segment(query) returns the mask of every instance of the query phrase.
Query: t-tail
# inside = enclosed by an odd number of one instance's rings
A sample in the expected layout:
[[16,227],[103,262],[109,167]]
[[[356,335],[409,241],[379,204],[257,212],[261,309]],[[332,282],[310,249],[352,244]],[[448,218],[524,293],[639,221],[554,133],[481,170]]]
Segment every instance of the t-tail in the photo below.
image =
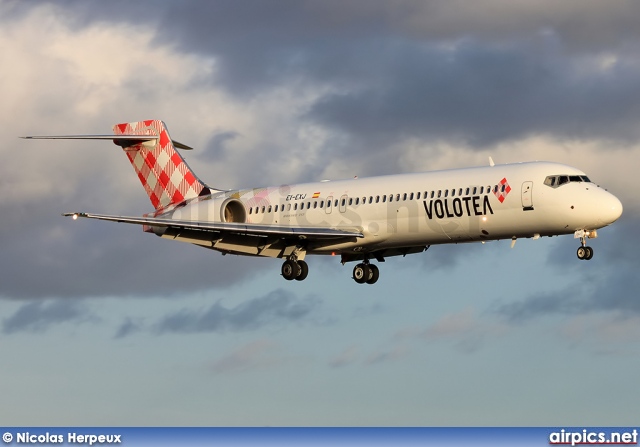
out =
[[62,139],[85,140],[111,140],[117,145],[122,147],[131,163],[151,202],[156,210],[161,210],[171,205],[175,205],[190,199],[217,192],[209,187],[196,176],[176,149],[192,149],[187,146],[171,139],[165,124],[159,120],[148,120],[136,122],[117,124],[113,127],[114,135],[78,135],[56,136],[36,136],[22,137],[29,139]]
[[[126,138],[114,140],[116,144],[122,146],[149,198],[153,206],[157,210],[203,195],[209,195],[211,191],[192,171],[180,154],[176,151],[175,146],[186,149],[190,148],[172,140],[164,123],[159,120],[148,120],[139,122],[116,124],[113,128],[114,134]],[[143,141],[127,140],[126,136],[134,135],[147,136],[154,136],[154,139]]]

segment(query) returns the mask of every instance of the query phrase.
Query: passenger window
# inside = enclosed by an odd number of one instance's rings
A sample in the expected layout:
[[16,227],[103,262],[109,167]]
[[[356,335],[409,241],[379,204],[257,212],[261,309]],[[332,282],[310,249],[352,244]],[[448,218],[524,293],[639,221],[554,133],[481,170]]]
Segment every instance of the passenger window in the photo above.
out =
[[370,196],[369,199],[369,204],[372,204],[373,202],[373,196]]
[[438,199],[439,198],[442,196],[442,191],[440,190],[438,190],[437,195]]
[[483,186],[481,187],[480,188],[479,194],[483,194],[484,192],[484,188]]
[[[337,207],[338,207],[338,199],[336,199],[335,202],[334,206]],[[344,205],[344,199],[343,201],[343,207]]]
[[383,195],[382,198],[382,202],[385,203],[386,203],[386,197],[387,199],[386,195]]
[[417,198],[419,201],[421,193],[419,191],[416,196],[416,200]]
[[471,189],[467,187],[465,191],[465,195],[469,195],[470,190]]
[[349,198],[349,202],[348,203],[350,207],[353,203],[353,199],[351,198]]
[[391,193],[389,196],[389,202],[393,202],[393,196]]
[[274,212],[278,212],[278,205],[275,205]]
[[396,196],[396,201],[400,201],[400,195],[399,192]]
[[407,193],[404,193],[403,196],[403,201],[406,201],[407,199]]
[[288,204],[287,209],[289,212],[291,209],[291,204]]
[[452,189],[451,192],[451,196],[454,197],[455,195],[456,190],[454,189]]
[[320,208],[323,208],[324,204],[324,201],[320,201]]
[[317,208],[318,202],[316,201],[314,201],[314,206],[313,206],[315,210]]
[[431,191],[431,198],[433,199],[435,196],[435,191]]
[[449,190],[445,190],[444,193],[444,197],[448,197]]
[[461,188],[459,188],[458,195],[461,196],[463,195],[463,189]]
[[377,203],[379,203],[380,199],[380,196],[376,196],[375,201]]
[[477,187],[473,187],[473,195],[476,195],[477,193]]
[[346,203],[346,199],[342,199],[341,206],[344,207]]
[[355,205],[359,205],[359,198],[356,198],[355,203]]
[[253,208],[249,208],[249,213],[251,216]]
[[264,205],[262,208],[262,213],[265,213],[266,208]]

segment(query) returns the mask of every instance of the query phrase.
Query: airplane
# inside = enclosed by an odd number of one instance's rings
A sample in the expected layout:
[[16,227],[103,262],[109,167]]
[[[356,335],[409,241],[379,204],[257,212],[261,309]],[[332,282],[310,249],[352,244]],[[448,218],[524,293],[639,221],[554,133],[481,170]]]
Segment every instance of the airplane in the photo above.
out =
[[568,165],[550,162],[530,162],[496,165],[491,158],[488,166],[353,179],[233,190],[217,189],[202,183],[175,148],[190,150],[188,146],[171,139],[164,122],[156,119],[115,125],[112,135],[31,136],[22,138],[35,139],[110,140],[124,149],[155,210],[140,217],[108,215],[79,212],[62,214],[74,219],[85,218],[141,225],[144,231],[167,239],[185,242],[227,254],[267,257],[284,259],[280,274],[287,280],[305,280],[309,271],[306,255],[339,255],[341,263],[358,262],[353,269],[353,279],[360,284],[374,284],[379,280],[379,269],[372,261],[385,262],[388,257],[421,253],[433,245],[510,239],[512,248],[517,239],[574,234],[580,241],[576,256],[581,260],[591,260],[593,251],[586,241],[597,237],[597,230],[613,223],[622,215],[623,207],[619,199],[591,181],[584,172]]

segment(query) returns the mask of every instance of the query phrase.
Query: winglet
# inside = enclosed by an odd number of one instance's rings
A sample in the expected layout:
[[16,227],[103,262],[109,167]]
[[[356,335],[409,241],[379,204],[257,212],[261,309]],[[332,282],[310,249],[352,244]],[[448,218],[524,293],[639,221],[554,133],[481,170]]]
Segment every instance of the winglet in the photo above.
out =
[[491,167],[495,166],[495,164],[491,156],[489,156],[489,164]]

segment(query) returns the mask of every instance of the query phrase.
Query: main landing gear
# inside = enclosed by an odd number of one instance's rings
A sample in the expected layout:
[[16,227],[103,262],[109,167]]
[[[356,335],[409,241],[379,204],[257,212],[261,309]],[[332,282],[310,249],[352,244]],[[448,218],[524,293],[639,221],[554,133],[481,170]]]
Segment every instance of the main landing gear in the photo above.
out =
[[308,275],[309,270],[308,265],[305,261],[301,260],[299,261],[291,259],[287,259],[283,264],[281,268],[281,272],[283,277],[287,280],[296,280],[301,281],[305,279]]
[[362,284],[366,283],[368,284],[372,284],[376,283],[379,277],[379,270],[376,265],[365,262],[356,265],[353,270],[353,278],[357,283]]

